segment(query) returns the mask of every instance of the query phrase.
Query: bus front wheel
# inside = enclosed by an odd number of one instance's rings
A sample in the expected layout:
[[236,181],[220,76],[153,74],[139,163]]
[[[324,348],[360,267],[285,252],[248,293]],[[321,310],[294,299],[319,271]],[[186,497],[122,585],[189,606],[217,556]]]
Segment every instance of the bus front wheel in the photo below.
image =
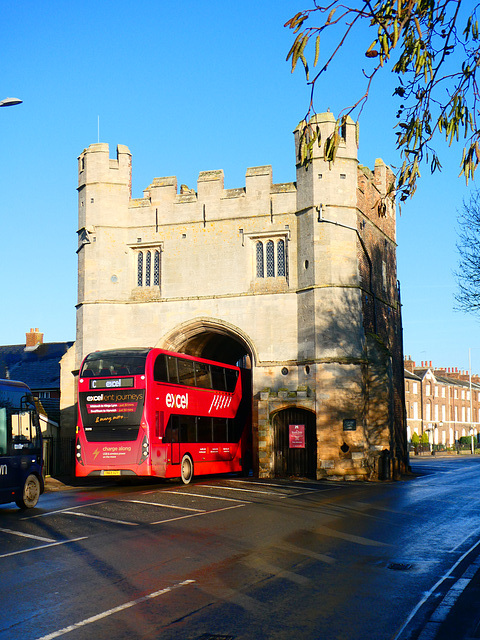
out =
[[193,461],[189,455],[184,455],[182,459],[181,466],[181,479],[184,484],[189,484],[193,477]]
[[30,474],[26,479],[22,492],[22,496],[16,499],[15,502],[20,509],[34,508],[37,503],[41,492],[40,483],[36,475]]

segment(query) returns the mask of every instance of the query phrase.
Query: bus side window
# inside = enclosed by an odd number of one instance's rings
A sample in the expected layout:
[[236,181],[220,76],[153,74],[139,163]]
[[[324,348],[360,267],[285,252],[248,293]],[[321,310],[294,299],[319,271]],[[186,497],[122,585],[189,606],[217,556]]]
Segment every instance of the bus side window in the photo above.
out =
[[158,438],[164,436],[164,412],[160,412],[156,411],[155,414],[155,437]]
[[235,390],[238,377],[238,371],[233,369],[225,369],[226,386],[226,390],[229,392],[233,393]]
[[174,442],[178,442],[178,419],[177,421],[178,416],[174,415],[170,415],[168,422],[165,428],[165,431],[163,441],[170,443]]
[[154,368],[154,380],[160,382],[168,382],[168,374],[167,367],[166,358],[165,354],[161,354],[156,357]]
[[212,387],[210,365],[204,363],[194,362],[196,386],[202,388],[211,389]]
[[212,418],[201,416],[197,418],[197,442],[202,443],[208,443],[213,442],[212,435]]
[[5,407],[1,407],[0,410],[0,455],[7,455],[7,411]]
[[178,384],[177,358],[170,356],[166,356],[167,363],[168,379],[169,382]]
[[213,442],[228,442],[227,427],[227,418],[213,418]]
[[31,449],[39,446],[38,435],[36,427],[33,423],[31,411],[19,411],[11,414],[12,440],[12,453],[19,453],[24,449]]
[[225,368],[213,365],[212,365],[211,370],[212,368],[212,388],[216,390],[224,391],[226,390],[225,379]]
[[191,386],[195,386],[195,377],[194,373],[193,362],[182,358],[177,359],[178,368],[178,372],[179,380],[180,384]]
[[183,443],[189,443],[196,442],[197,435],[196,432],[196,420],[195,416],[178,416],[180,425],[179,441]]

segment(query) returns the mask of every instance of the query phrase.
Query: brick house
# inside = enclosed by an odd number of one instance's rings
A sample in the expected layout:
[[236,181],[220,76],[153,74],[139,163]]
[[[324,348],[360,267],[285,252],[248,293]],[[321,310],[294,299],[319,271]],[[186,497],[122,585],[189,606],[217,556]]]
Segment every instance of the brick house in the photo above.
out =
[[434,368],[432,362],[424,361],[418,367],[411,357],[405,357],[405,392],[407,419],[407,435],[409,442],[414,432],[420,436],[427,432],[430,444],[454,447],[460,437],[474,435],[477,439],[480,432],[480,377],[472,374],[471,383],[469,373],[453,368]]

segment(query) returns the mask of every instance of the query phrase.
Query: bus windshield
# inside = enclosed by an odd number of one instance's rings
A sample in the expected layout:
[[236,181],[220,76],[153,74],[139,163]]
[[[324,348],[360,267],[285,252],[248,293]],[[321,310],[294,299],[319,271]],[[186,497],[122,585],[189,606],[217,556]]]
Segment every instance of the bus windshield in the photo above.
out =
[[145,374],[145,364],[149,349],[121,349],[114,351],[99,351],[89,354],[84,362],[80,376],[84,378],[135,375]]
[[20,388],[11,387],[7,389],[0,388],[0,455],[15,455],[25,450],[40,448],[40,436],[36,418],[36,409],[33,401],[33,397],[29,394],[25,394],[25,388]]

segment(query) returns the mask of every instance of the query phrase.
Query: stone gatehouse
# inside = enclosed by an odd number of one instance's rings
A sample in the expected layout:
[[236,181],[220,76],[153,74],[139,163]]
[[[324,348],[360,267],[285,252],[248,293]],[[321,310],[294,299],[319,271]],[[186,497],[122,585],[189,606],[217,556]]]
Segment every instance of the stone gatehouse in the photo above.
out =
[[[394,175],[380,159],[372,172],[357,160],[357,129],[354,121],[346,120],[335,164],[324,161],[322,148],[315,146],[313,159],[309,167],[297,166],[296,183],[273,184],[271,166],[247,168],[244,187],[224,190],[223,170],[200,172],[196,189],[177,185],[177,177],[154,178],[140,199],[131,197],[132,158],[127,146],[118,145],[116,158],[110,159],[108,144],[91,144],[79,157],[78,293],[75,368],[89,351],[119,347],[155,346],[231,363],[239,362],[252,369],[254,472],[262,477],[282,475],[361,479],[394,477],[407,466],[403,388],[403,365],[400,300],[396,274],[395,202],[386,194]],[[324,141],[333,131],[336,119],[330,112],[314,116]],[[305,448],[289,448],[290,425],[305,425]]]

